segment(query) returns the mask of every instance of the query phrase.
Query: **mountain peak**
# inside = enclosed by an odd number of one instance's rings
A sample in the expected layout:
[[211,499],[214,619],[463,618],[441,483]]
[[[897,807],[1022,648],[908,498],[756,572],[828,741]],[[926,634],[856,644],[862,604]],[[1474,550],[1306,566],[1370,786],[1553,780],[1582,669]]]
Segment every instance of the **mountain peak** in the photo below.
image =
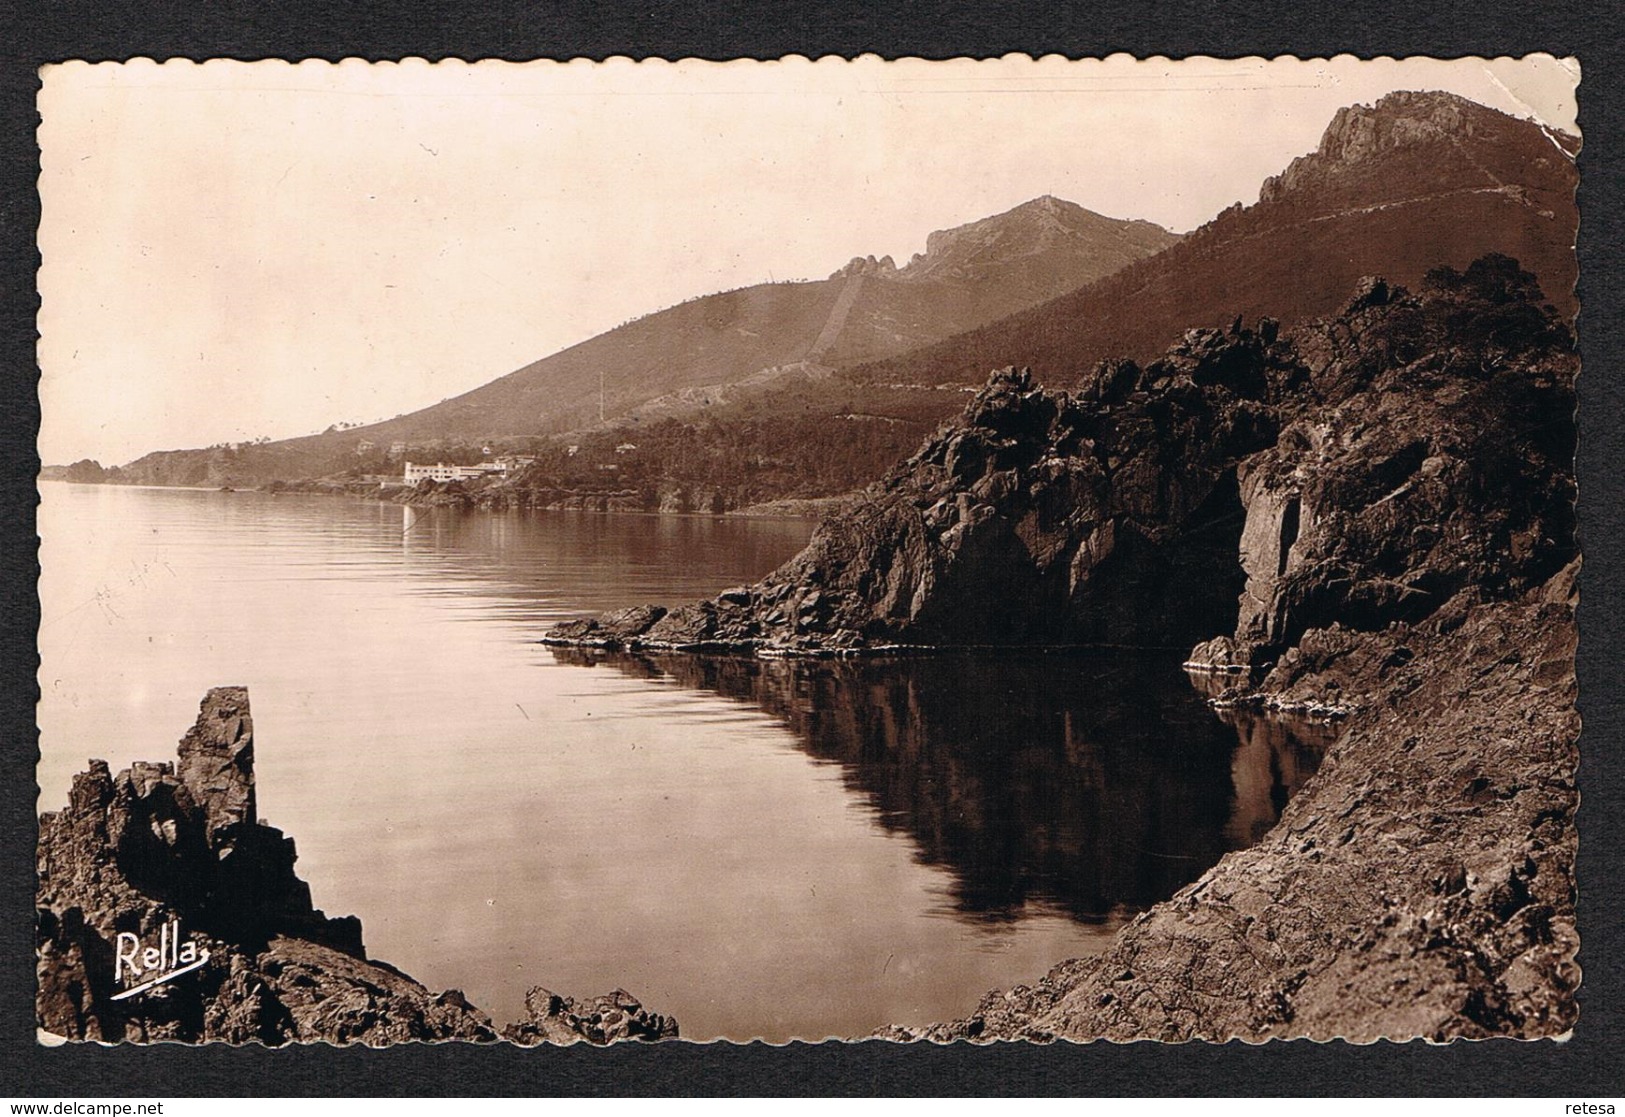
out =
[[1455,94],[1437,91],[1396,91],[1385,96],[1371,106],[1357,104],[1339,109],[1323,134],[1317,154],[1343,162],[1356,161],[1384,148],[1426,142],[1446,134],[1459,139],[1471,139],[1483,126],[1486,118],[1498,117],[1502,114]]
[[925,253],[916,255],[896,273],[899,279],[915,281],[951,281],[983,277],[989,269],[1009,266],[1018,261],[1055,254],[1071,256],[1103,254],[1111,256],[1126,250],[1135,258],[1162,249],[1178,238],[1172,233],[1147,221],[1110,219],[1067,200],[1046,193],[996,215],[929,234]]
[[[1475,147],[1508,146],[1537,128],[1551,141],[1544,154],[1574,155],[1564,136],[1449,92],[1401,90],[1387,94],[1371,105],[1357,104],[1339,109],[1325,130],[1316,151],[1294,160],[1283,173],[1266,180],[1260,192],[1260,203],[1274,202],[1314,189],[1386,157],[1405,154],[1408,150],[1429,149],[1434,157]],[[1485,179],[1496,178],[1484,170]]]
[[875,256],[870,255],[866,257],[853,257],[848,264],[831,275],[830,279],[848,278],[859,276],[876,276],[891,278],[897,276],[897,269],[891,255],[886,255],[877,260]]
[[929,382],[980,383],[989,367],[1026,365],[1055,377],[1076,376],[1097,360],[1119,356],[1150,361],[1192,323],[1221,323],[1269,315],[1286,325],[1339,311],[1359,276],[1378,275],[1411,287],[1440,265],[1461,269],[1490,252],[1517,259],[1564,315],[1574,312],[1577,137],[1449,94],[1404,91],[1335,113],[1316,149],[1267,182],[1256,205],[1236,203],[1165,251],[1096,282],[978,331],[854,370],[852,377],[876,384]]
[[1006,216],[1027,211],[1051,214],[1057,214],[1070,211],[1088,213],[1082,206],[1047,193],[1019,205],[1007,212]]

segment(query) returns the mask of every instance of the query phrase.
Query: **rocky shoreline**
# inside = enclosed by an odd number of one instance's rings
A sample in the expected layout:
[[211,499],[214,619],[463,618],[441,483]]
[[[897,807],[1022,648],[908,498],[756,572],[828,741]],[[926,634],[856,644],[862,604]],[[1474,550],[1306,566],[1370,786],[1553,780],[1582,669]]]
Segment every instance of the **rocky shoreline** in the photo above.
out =
[[1100,957],[1063,962],[1032,985],[992,993],[966,1018],[922,1029],[886,1028],[879,1037],[902,1040],[1210,1040],[1427,1038],[1557,1038],[1575,1026],[1579,977],[1574,898],[1576,740],[1572,571],[1516,603],[1454,601],[1427,623],[1348,638],[1277,668],[1254,694],[1284,707],[1332,693],[1368,698],[1274,828],[1257,846],[1227,855],[1200,879],[1135,919]]
[[[412,1040],[494,1042],[500,1038],[493,1021],[455,989],[436,993],[365,951],[360,922],[353,917],[330,918],[312,905],[309,886],[294,873],[294,841],[256,817],[253,725],[245,687],[219,687],[204,696],[196,723],[180,742],[177,762],[139,762],[113,776],[105,762],[94,760],[74,780],[66,808],[40,815],[37,898],[37,1024],[42,1042],[89,1041],[361,1044],[379,1046]],[[502,1036],[521,1044],[672,1038],[679,1034],[676,1021],[647,1011],[625,991],[578,1003],[538,987],[526,995],[527,1019],[508,1027]]]
[[1101,363],[1069,393],[1040,388],[1024,369],[997,372],[964,412],[844,513],[826,519],[804,552],[760,582],[682,607],[643,606],[557,625],[543,639],[552,645],[769,656],[843,656],[986,645],[1130,644],[1193,647],[1185,664],[1216,705],[1344,721],[1341,740],[1259,846],[1229,855],[1197,882],[1138,917],[1099,959],[1063,963],[1036,985],[990,995],[971,1017],[926,1029],[883,1029],[888,1039],[1169,1039],[1554,1037],[1573,1027],[1578,978],[1574,916],[1576,713],[1573,339],[1528,273],[1494,255],[1461,272],[1437,268],[1417,294],[1365,279],[1340,315],[1281,334],[1272,321],[1191,332],[1160,361]]
[[826,518],[804,551],[761,581],[688,606],[645,605],[561,624],[544,635],[545,643],[631,649],[822,655],[917,647],[1117,644],[1192,647],[1192,664],[1248,670],[1275,661],[1307,632],[1337,625],[1368,631],[1423,618],[1469,586],[1506,599],[1542,583],[1573,557],[1573,342],[1528,275],[1504,257],[1490,257],[1463,275],[1444,269],[1420,296],[1367,279],[1341,315],[1280,336],[1273,321],[1191,332],[1165,356],[1142,369],[1130,361],[1102,362],[1072,393],[1040,388],[1026,369],[997,371],[962,414],[846,509]]
[[461,482],[426,482],[412,489],[398,483],[384,489],[374,482],[357,482],[317,478],[241,487],[202,485],[137,485],[126,482],[73,478],[54,466],[41,476],[41,480],[55,483],[98,484],[208,492],[248,492],[279,495],[335,497],[364,502],[419,507],[446,507],[464,511],[574,511],[608,515],[665,516],[742,519],[777,519],[810,520],[839,512],[856,499],[856,493],[806,498],[785,498],[716,511],[698,507],[684,507],[680,502],[662,501],[653,506],[645,505],[642,494],[628,490],[528,489],[528,497],[502,496],[502,488],[473,488]]
[[[804,552],[761,581],[688,606],[643,606],[557,625],[543,640],[559,646],[814,657],[1110,644],[1191,648],[1185,665],[1217,707],[1340,720],[1341,736],[1269,833],[1135,919],[1100,957],[1062,962],[1034,984],[988,995],[969,1017],[928,1027],[882,1029],[893,1040],[1555,1038],[1577,1021],[1575,603],[1580,560],[1574,534],[1573,340],[1528,275],[1504,257],[1486,257],[1463,273],[1439,268],[1417,294],[1365,280],[1340,315],[1282,334],[1270,320],[1191,332],[1158,362],[1102,362],[1070,392],[1042,388],[1023,370],[997,372],[964,412],[852,505],[826,519]],[[76,778],[67,808],[40,818],[39,1019],[42,1034],[70,1039],[386,1043],[409,1039],[498,1040],[496,1026],[454,990],[436,994],[365,954],[357,921],[325,917],[293,871],[293,842],[256,819],[246,690],[211,690],[175,764],[138,764],[114,777],[101,762]],[[671,1038],[677,1026],[621,991],[581,1002],[536,988],[503,1038],[519,1043]],[[126,935],[166,958],[183,936],[208,962],[137,997],[118,976]]]

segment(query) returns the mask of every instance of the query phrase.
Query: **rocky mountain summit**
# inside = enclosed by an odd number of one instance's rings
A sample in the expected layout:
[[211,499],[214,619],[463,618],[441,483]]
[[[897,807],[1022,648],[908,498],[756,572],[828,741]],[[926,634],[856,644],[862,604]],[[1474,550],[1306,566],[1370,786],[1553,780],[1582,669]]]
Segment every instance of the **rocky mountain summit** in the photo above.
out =
[[1457,95],[1440,92],[1397,91],[1370,106],[1356,105],[1339,109],[1314,152],[1296,159],[1280,174],[1265,181],[1260,192],[1261,203],[1284,201],[1298,195],[1336,193],[1345,177],[1359,174],[1363,166],[1396,155],[1425,158],[1436,163],[1441,159],[1461,163],[1465,188],[1503,188],[1516,179],[1516,162],[1507,161],[1497,166],[1479,157],[1479,153],[1518,151],[1532,137],[1531,128],[1540,130],[1552,146],[1546,157],[1567,162],[1579,152],[1575,137],[1549,130],[1535,122],[1521,121]]
[[1515,257],[1533,274],[1563,317],[1575,313],[1578,138],[1440,91],[1399,91],[1373,103],[1340,108],[1315,148],[1263,183],[1257,203],[1233,205],[1168,248],[1078,290],[957,337],[850,369],[846,375],[868,382],[977,382],[995,365],[1030,364],[1048,386],[1067,386],[1100,359],[1126,355],[1143,362],[1155,359],[1192,324],[1272,315],[1288,327],[1337,313],[1357,279],[1373,274],[1415,289],[1434,266],[1462,268],[1490,252]]
[[929,234],[924,254],[915,254],[896,274],[903,280],[918,282],[1028,276],[1026,283],[1031,286],[1033,272],[1059,266],[1070,269],[1069,284],[1076,287],[1172,245],[1180,238],[1150,221],[1113,219],[1051,195],[1044,195],[998,215]]
[[613,647],[826,656],[957,645],[1113,643],[1191,647],[1189,665],[1220,702],[1348,718],[1345,734],[1272,832],[1127,928],[1103,960],[1066,963],[1036,987],[990,998],[972,1018],[920,1034],[949,1038],[1557,1035],[1573,1022],[1574,680],[1573,339],[1531,275],[1505,256],[1488,256],[1461,270],[1434,268],[1414,293],[1376,278],[1361,281],[1339,314],[1282,333],[1272,320],[1190,332],[1156,362],[1102,361],[1069,392],[1039,388],[1023,370],[998,371],[964,411],[846,512],[825,520],[804,552],[759,583],[678,608],[647,606],[555,627],[548,641]]
[[830,278],[870,277],[919,284],[978,284],[999,289],[1012,308],[1031,303],[1038,291],[1069,291],[1173,245],[1180,238],[1152,221],[1112,219],[1051,195],[1044,195],[999,214],[928,234],[925,253],[916,253],[899,269],[891,256],[854,258]]
[[[137,763],[115,775],[98,759],[74,779],[66,808],[40,816],[37,899],[37,1017],[42,1035],[73,1040],[368,1044],[376,1046],[411,1040],[495,1041],[499,1036],[490,1019],[454,989],[436,994],[386,963],[367,958],[358,919],[329,917],[313,906],[308,885],[296,875],[294,841],[256,817],[253,725],[245,687],[220,687],[207,692],[194,727],[181,739],[177,763]],[[620,991],[611,996],[630,1024],[588,1011],[549,1017],[545,1030],[526,1042],[675,1036],[676,1022],[645,1014]]]

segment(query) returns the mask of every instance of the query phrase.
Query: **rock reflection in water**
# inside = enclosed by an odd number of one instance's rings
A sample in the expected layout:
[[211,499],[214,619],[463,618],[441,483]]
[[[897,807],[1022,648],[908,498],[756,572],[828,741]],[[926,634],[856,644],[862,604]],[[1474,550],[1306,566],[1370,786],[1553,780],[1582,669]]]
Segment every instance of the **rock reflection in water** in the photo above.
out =
[[1220,719],[1235,730],[1238,741],[1231,765],[1231,777],[1235,793],[1233,810],[1226,827],[1227,841],[1232,848],[1243,848],[1258,842],[1276,822],[1290,797],[1315,773],[1323,756],[1338,734],[1336,727],[1302,718],[1232,708],[1214,711]]
[[[1340,729],[1332,724],[1290,714],[1266,713],[1244,707],[1228,706],[1212,712],[1235,731],[1237,744],[1230,770],[1235,791],[1234,809],[1227,826],[1227,839],[1232,848],[1243,848],[1259,841],[1275,823],[1287,801],[1317,769],[1323,754],[1337,738]],[[1185,670],[1192,689],[1205,697],[1216,698],[1239,691],[1257,680],[1255,675],[1235,671]]]
[[662,679],[750,704],[785,723],[811,756],[841,765],[845,782],[872,805],[878,824],[911,837],[922,861],[947,869],[960,915],[990,922],[1019,918],[1029,901],[1052,905],[1085,922],[1103,922],[1115,911],[1144,909],[1196,878],[1228,850],[1249,845],[1274,823],[1287,799],[1312,774],[1327,740],[1298,727],[1233,710],[1218,717],[1164,656],[1100,652],[1023,656],[966,656],[816,661],[554,649],[561,663],[608,667],[639,678]]

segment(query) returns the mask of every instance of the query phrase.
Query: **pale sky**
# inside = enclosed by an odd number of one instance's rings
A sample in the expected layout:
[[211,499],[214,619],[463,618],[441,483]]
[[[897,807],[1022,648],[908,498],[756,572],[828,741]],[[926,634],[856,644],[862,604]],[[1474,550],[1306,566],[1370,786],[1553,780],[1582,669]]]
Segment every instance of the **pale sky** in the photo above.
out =
[[1442,89],[1573,132],[1578,63],[1536,54],[1521,60],[1151,60],[844,61],[531,63],[72,63],[45,68],[41,96],[41,459],[121,464],[151,450],[312,433],[338,421],[377,421],[454,396],[630,319],[700,294],[776,279],[823,278],[855,255],[892,255],[903,264],[929,234],[1051,193],[1112,217],[1143,218],[1186,232],[1235,201],[1254,202],[1262,180],[1312,148],[1337,108],[1401,89]]

